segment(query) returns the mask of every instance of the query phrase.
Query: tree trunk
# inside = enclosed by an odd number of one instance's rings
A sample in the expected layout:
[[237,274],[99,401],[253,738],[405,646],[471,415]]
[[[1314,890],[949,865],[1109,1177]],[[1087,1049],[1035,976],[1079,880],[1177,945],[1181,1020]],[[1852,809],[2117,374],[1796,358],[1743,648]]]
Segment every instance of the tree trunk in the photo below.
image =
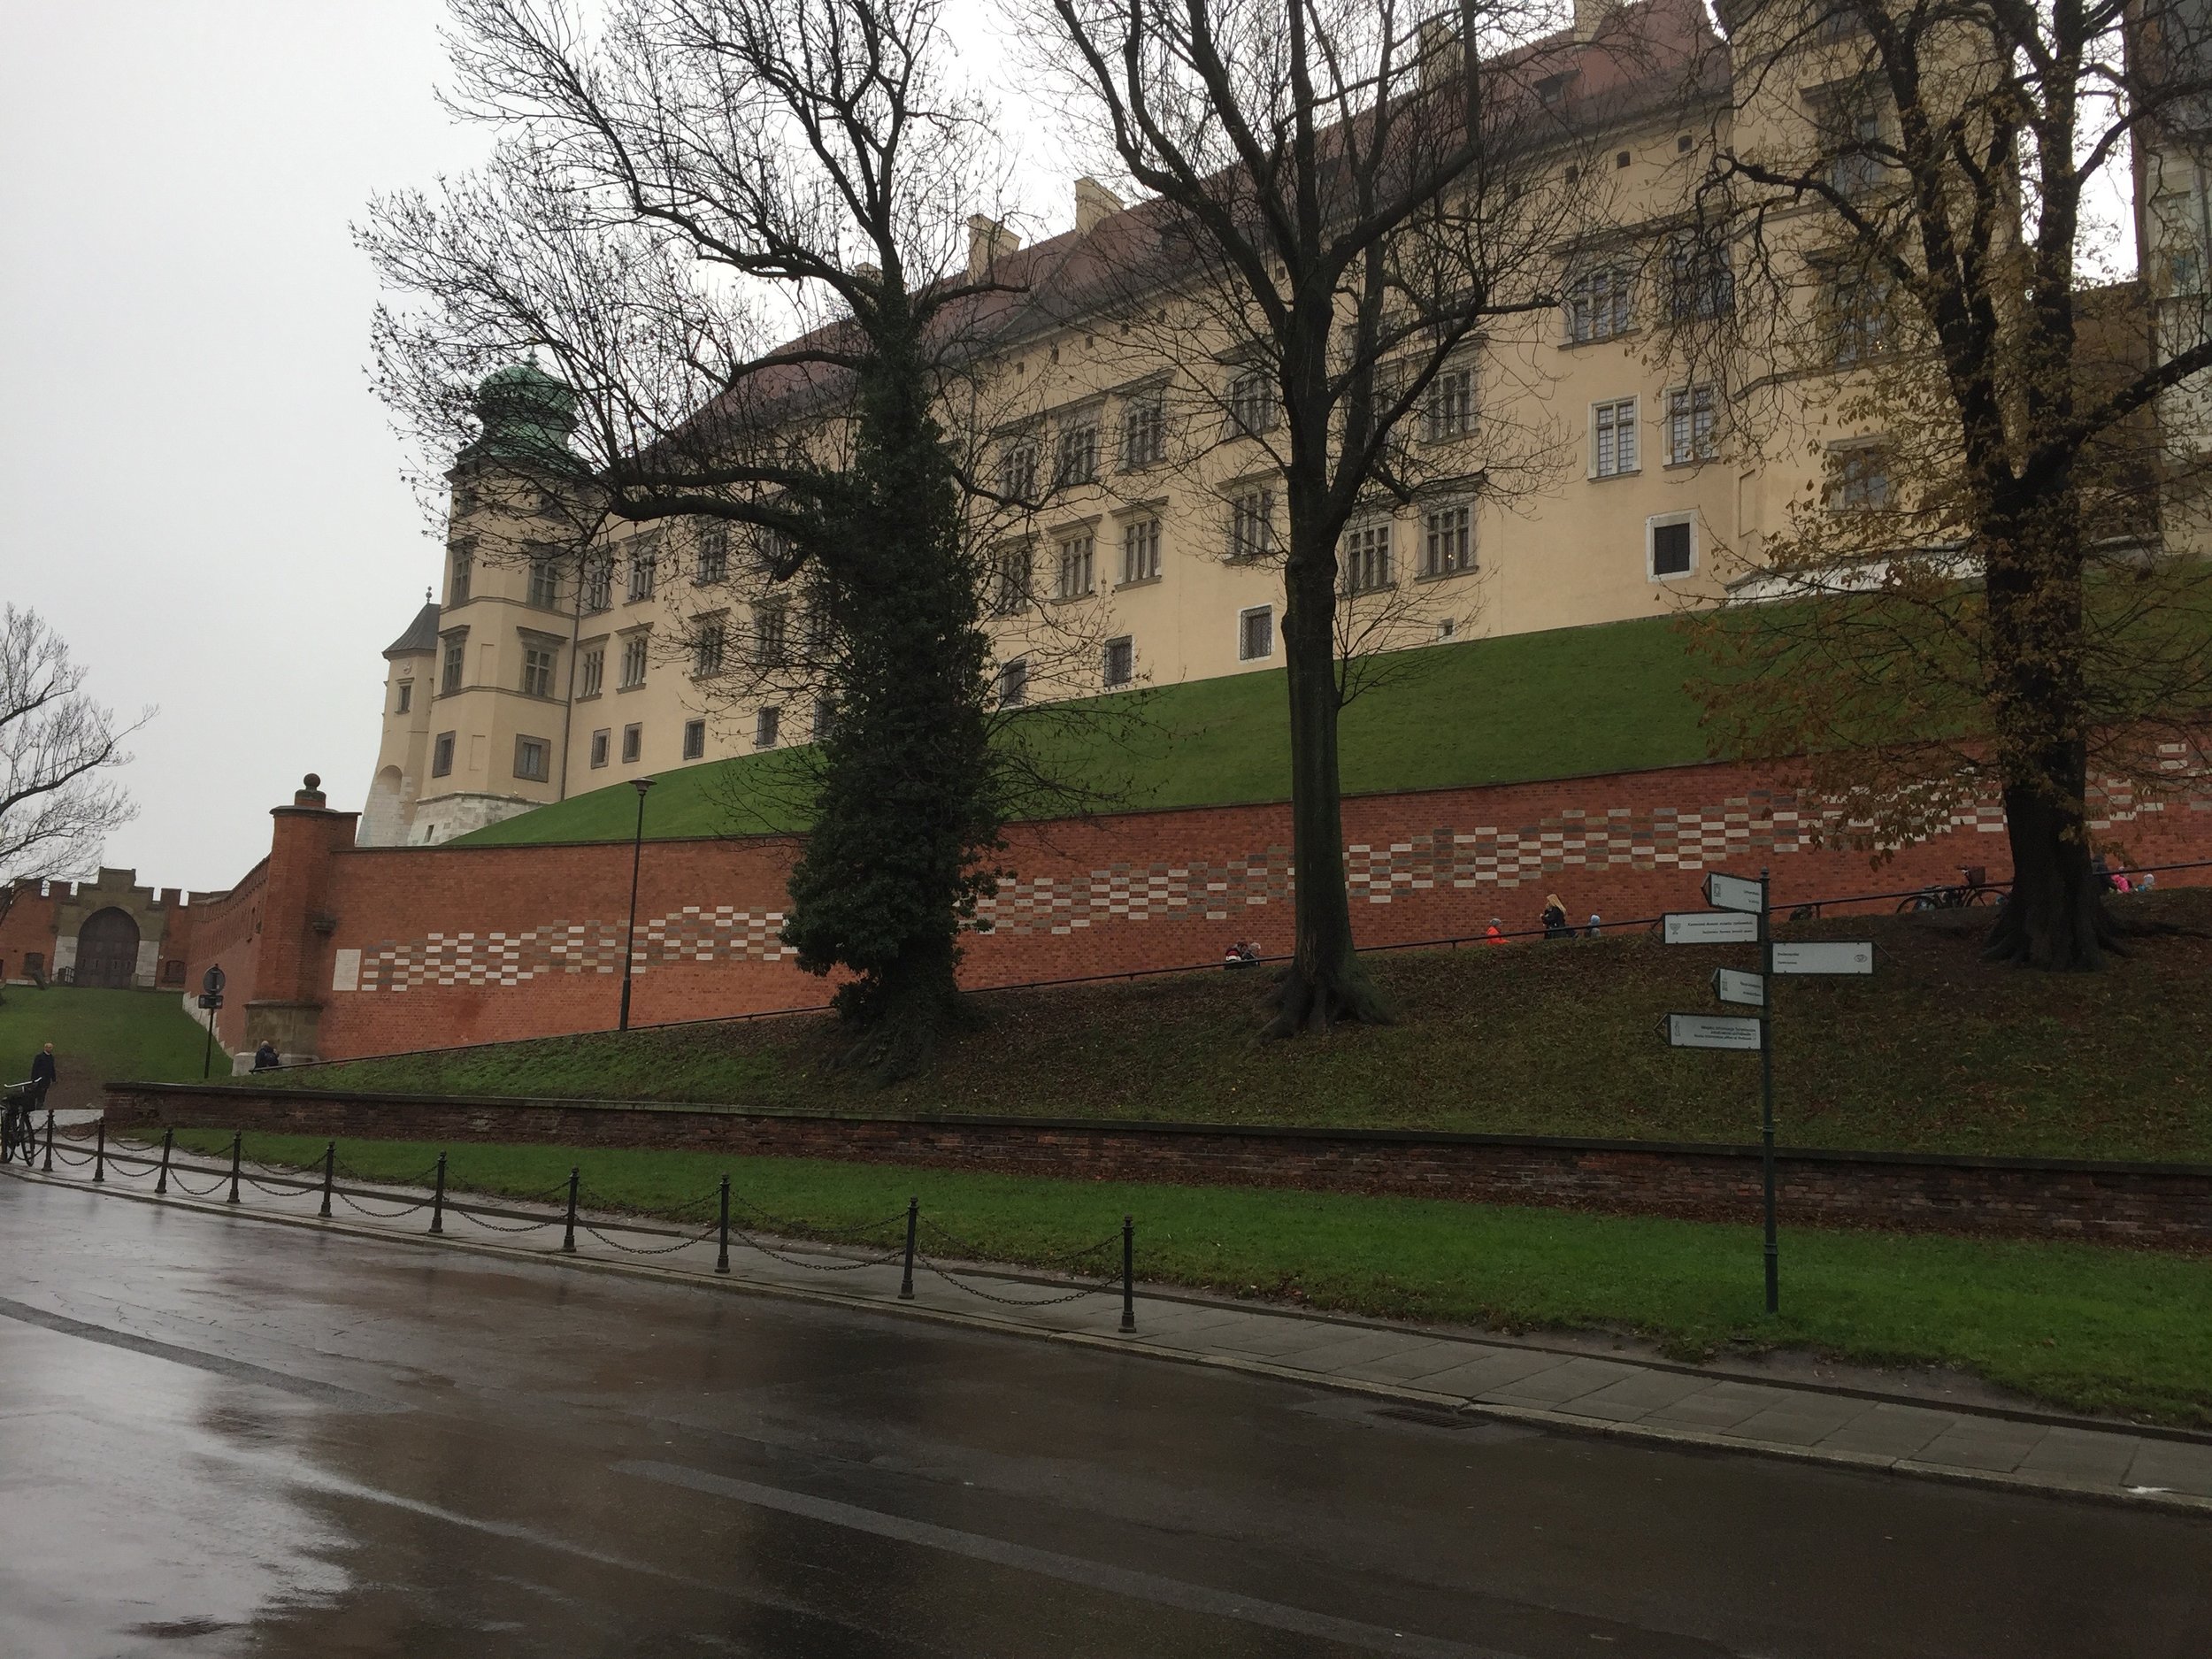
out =
[[2071,787],[2051,788],[2046,780],[2007,785],[2002,791],[2013,866],[2013,885],[1985,948],[1985,957],[2047,971],[2093,971],[2101,965],[2104,952],[2116,949],[2117,933],[2105,908],[2102,881],[2094,872],[2083,802],[2085,764],[2083,748],[2078,744],[2046,757],[2045,779],[2071,780]]
[[1288,687],[1294,883],[1294,932],[1293,960],[1271,995],[1277,1010],[1264,1034],[1286,1037],[1303,1030],[1322,1031],[1340,1020],[1385,1024],[1391,1013],[1355,955],[1345,872],[1338,743],[1340,700],[1335,672],[1333,540],[1317,549],[1304,544],[1299,513],[1294,506],[1283,624]]

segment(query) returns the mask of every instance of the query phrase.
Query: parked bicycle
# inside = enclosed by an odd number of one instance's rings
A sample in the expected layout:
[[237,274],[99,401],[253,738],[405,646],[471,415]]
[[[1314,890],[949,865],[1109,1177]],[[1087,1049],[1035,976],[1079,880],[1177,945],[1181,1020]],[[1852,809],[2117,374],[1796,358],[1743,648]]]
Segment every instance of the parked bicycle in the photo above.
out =
[[36,1090],[31,1082],[6,1085],[4,1107],[0,1109],[0,1164],[19,1155],[27,1167],[32,1164],[37,1141],[30,1107]]
[[1961,866],[1962,882],[1957,885],[1935,884],[1905,898],[1896,906],[1899,914],[1960,909],[2001,903],[2005,896],[2001,887],[1987,881],[1985,866]]

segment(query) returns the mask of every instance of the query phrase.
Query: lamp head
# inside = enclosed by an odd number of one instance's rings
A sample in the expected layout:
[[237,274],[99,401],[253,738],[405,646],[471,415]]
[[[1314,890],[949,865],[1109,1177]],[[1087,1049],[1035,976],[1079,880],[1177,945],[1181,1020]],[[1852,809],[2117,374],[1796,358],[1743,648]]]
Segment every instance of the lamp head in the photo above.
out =
[[649,777],[642,777],[630,780],[641,799],[653,786],[655,780]]

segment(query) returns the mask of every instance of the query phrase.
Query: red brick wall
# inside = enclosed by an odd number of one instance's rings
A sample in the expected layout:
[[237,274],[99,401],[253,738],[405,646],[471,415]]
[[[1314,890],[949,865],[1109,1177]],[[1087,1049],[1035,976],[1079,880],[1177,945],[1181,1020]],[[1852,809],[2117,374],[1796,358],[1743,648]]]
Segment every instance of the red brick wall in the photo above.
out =
[[[50,976],[55,937],[55,898],[36,880],[18,884],[5,915],[0,918],[0,980],[23,978],[26,955],[35,953],[41,957],[42,975]],[[67,884],[55,884],[65,894]]]
[[210,966],[221,965],[227,977],[225,1004],[218,1016],[217,1041],[234,1050],[243,1040],[246,1002],[254,995],[261,921],[267,883],[267,859],[264,859],[226,895],[194,905],[186,988],[196,994],[204,971]]
[[[1548,893],[1556,891],[1578,924],[1595,910],[1615,923],[1698,905],[1702,871],[1772,869],[1778,904],[1955,879],[1970,864],[2001,879],[2008,868],[2000,812],[1991,804],[1873,873],[1864,855],[1810,847],[1796,801],[1742,766],[1704,765],[1521,785],[1359,797],[1345,803],[1355,927],[1364,946],[1477,934],[1494,915],[1509,929],[1532,926]],[[292,882],[335,919],[327,936],[283,917],[287,982],[324,1001],[318,1050],[331,1058],[603,1028],[615,1023],[631,872],[627,845],[356,849],[338,814],[284,815],[279,831],[326,825],[326,874]],[[1270,953],[1286,949],[1291,922],[1287,810],[1269,804],[1139,814],[1012,828],[1005,862],[1016,872],[987,910],[994,929],[971,940],[964,976],[973,984],[1005,984],[1214,963],[1232,939],[1254,938]],[[777,939],[795,841],[769,837],[648,843],[641,873],[634,1023],[668,1022],[821,1003],[827,987],[795,970]],[[2212,790],[2158,803],[2099,795],[2099,844],[2135,865],[2212,859]],[[234,984],[223,1034],[249,995],[283,995],[232,956],[261,891],[252,877],[197,921],[192,973],[221,955]],[[357,988],[333,988],[348,963]]]

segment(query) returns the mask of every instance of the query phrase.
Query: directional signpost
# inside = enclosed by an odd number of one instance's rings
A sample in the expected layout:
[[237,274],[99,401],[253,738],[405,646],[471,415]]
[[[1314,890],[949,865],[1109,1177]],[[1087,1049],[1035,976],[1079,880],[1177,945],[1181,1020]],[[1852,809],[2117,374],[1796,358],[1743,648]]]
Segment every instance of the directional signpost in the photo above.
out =
[[211,1060],[211,1045],[216,1011],[223,1005],[226,975],[219,965],[211,965],[203,976],[203,992],[198,1000],[199,1006],[207,1011],[207,1034],[204,1043],[204,1079],[208,1077]]
[[1761,972],[1721,968],[1712,974],[1711,987],[1718,1002],[1760,1010],[1755,1016],[1671,1013],[1665,1022],[1666,1041],[1675,1048],[1756,1050],[1761,1057],[1762,1154],[1764,1223],[1765,1306],[1770,1315],[1778,1311],[1778,1258],[1772,1071],[1773,1015],[1769,988],[1777,975],[1850,975],[1873,972],[1873,947],[1870,941],[1775,941],[1771,936],[1767,871],[1755,880],[1717,872],[1708,873],[1704,893],[1712,910],[1667,914],[1663,934],[1667,944],[1756,943],[1761,949]]

